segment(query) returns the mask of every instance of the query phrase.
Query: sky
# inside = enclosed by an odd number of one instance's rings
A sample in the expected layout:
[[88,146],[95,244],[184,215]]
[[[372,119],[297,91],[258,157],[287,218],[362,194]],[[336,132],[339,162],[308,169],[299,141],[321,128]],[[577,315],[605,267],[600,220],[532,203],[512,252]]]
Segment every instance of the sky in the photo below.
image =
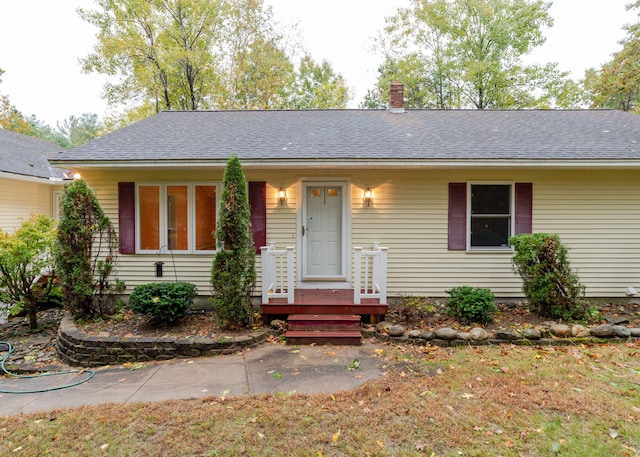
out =
[[[94,8],[94,0],[0,0],[0,67],[5,71],[0,84],[0,93],[8,96],[12,104],[27,116],[33,115],[52,126],[72,115],[79,116],[84,113],[97,113],[101,118],[110,111],[101,96],[105,77],[94,74],[83,74],[78,60],[90,53],[95,42],[96,29],[81,20],[76,12],[77,7],[88,9]],[[342,74],[355,97],[348,107],[356,108],[376,80],[380,58],[372,50],[372,40],[383,27],[385,17],[393,14],[399,6],[408,6],[410,0],[263,0],[272,7],[275,19],[285,25],[297,24],[303,46],[317,62],[327,59],[335,71]],[[620,48],[618,41],[625,36],[622,25],[637,21],[637,13],[624,11],[629,0],[555,0],[550,10],[555,25],[544,32],[547,42],[526,58],[531,63],[558,62],[560,69],[571,72],[573,79],[581,79],[586,69],[599,66],[609,60],[611,54]]]

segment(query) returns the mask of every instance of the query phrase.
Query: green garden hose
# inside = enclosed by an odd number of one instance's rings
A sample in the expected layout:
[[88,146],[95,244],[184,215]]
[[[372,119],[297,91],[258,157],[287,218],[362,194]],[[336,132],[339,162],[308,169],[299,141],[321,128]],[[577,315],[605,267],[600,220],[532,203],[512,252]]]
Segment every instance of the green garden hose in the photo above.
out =
[[0,389],[0,393],[13,394],[22,394],[41,393],[73,387],[89,381],[94,377],[95,373],[93,370],[72,370],[56,372],[46,372],[33,375],[20,375],[12,373],[6,369],[5,364],[11,354],[14,350],[13,346],[8,341],[1,341],[0,345],[6,345],[7,349],[7,354],[5,354],[0,363],[0,368],[2,373],[14,378],[25,379],[29,379],[79,373],[86,373],[88,376],[82,380],[72,383],[54,387],[34,390],[11,390],[13,391]]

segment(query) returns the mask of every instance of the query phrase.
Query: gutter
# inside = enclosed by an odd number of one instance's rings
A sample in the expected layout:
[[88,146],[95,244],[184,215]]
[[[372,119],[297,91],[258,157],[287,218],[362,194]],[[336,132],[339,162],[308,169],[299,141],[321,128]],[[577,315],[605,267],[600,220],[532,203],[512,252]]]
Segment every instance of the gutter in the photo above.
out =
[[[527,169],[640,169],[640,159],[629,159],[613,160],[609,159],[591,160],[534,160],[530,159],[522,160],[505,160],[501,159],[469,160],[460,159],[456,160],[421,160],[409,159],[405,160],[369,159],[365,160],[351,159],[338,160],[330,159],[297,160],[293,159],[273,159],[265,160],[255,159],[245,160],[241,159],[241,163],[244,169],[379,169],[387,170],[392,169],[485,169],[492,168],[504,169],[508,168]],[[105,161],[56,161],[55,165],[63,166],[68,169],[72,168],[87,169],[152,169],[165,168],[189,170],[194,169],[222,169],[226,167],[227,159],[221,160],[187,160]]]

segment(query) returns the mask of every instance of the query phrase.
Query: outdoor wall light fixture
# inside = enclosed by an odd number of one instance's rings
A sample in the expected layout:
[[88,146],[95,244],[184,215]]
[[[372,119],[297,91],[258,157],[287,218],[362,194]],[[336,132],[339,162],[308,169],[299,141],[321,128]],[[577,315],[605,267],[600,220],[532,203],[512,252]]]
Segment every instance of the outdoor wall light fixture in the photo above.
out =
[[73,178],[74,180],[78,180],[81,179],[81,174],[76,172],[76,173],[73,174]]
[[371,206],[370,205],[373,201],[373,193],[369,187],[364,191],[363,196],[363,202],[367,204],[367,206]]
[[280,188],[277,195],[277,199],[280,204],[280,206],[283,206],[287,199],[286,192],[283,188]]

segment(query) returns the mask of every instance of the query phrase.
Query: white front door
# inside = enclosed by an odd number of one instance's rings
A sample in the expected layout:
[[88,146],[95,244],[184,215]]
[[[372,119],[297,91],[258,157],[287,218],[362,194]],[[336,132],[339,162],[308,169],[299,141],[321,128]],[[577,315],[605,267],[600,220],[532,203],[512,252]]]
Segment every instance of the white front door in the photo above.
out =
[[344,257],[345,225],[343,210],[345,205],[344,200],[345,187],[343,183],[303,183],[304,201],[302,224],[303,238],[302,242],[303,266],[303,279],[336,280],[345,278],[345,261]]

